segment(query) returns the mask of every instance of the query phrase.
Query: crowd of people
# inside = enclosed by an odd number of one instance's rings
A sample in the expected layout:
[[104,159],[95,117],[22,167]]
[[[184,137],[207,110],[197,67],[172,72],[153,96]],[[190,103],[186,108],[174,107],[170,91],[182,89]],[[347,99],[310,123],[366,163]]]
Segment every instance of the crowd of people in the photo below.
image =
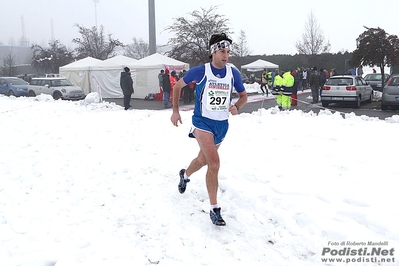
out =
[[278,107],[282,110],[289,110],[293,106],[297,106],[297,94],[298,90],[303,91],[310,88],[312,92],[313,103],[318,103],[320,91],[326,81],[331,76],[339,75],[338,74],[335,68],[330,71],[322,68],[312,67],[314,68],[298,68],[294,69],[286,69],[278,70],[280,69],[270,70],[264,69],[261,75],[260,83],[260,87],[262,94],[268,96],[270,89],[271,94],[275,96]]
[[[186,70],[181,70],[177,76],[176,70],[171,71],[166,67],[164,71],[163,68],[158,75],[159,85],[160,89],[160,93],[162,93],[163,101],[165,108],[169,108],[173,106],[172,96],[173,94],[173,88],[178,81],[184,77],[187,72]],[[183,99],[184,103],[193,103],[195,98],[195,92],[194,94],[195,85],[195,81],[190,83],[183,87],[180,97]]]

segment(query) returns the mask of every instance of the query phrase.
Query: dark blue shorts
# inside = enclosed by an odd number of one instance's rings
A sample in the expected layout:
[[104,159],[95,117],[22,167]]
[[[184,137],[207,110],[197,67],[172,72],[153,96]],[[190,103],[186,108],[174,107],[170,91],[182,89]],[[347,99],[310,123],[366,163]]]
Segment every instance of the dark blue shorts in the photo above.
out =
[[192,122],[193,126],[190,131],[189,133],[189,137],[194,138],[195,138],[194,133],[193,135],[194,129],[196,129],[212,133],[214,137],[215,146],[221,144],[227,133],[229,125],[227,120],[223,120],[221,121],[209,119],[204,117],[194,116],[192,118]]

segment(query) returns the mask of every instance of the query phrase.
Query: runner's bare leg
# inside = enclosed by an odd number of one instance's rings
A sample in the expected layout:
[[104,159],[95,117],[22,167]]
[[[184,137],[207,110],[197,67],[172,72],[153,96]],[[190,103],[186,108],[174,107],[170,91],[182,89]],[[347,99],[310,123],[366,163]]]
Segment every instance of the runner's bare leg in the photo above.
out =
[[219,145],[216,146],[214,142],[214,136],[210,133],[202,130],[194,129],[194,134],[200,147],[200,151],[197,157],[191,162],[189,166],[186,170],[188,176],[197,171],[205,165],[209,166],[208,167],[206,175],[206,182],[210,203],[212,205],[216,205],[217,203],[218,178],[218,174],[220,166],[220,161],[218,151]]

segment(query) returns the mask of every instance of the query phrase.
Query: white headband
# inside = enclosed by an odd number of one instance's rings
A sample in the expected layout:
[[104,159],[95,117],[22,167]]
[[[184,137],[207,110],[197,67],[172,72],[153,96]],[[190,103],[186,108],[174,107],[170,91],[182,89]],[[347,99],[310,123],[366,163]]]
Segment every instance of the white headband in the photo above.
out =
[[211,54],[212,54],[217,51],[222,49],[226,49],[226,48],[230,49],[231,44],[230,42],[226,40],[222,40],[222,41],[212,44],[210,47]]

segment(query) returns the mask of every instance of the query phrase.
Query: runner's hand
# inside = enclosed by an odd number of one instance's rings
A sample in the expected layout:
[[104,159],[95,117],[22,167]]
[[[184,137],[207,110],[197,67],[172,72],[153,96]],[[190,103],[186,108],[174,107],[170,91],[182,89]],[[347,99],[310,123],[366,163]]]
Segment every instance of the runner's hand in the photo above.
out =
[[171,121],[173,125],[177,127],[178,126],[178,122],[180,122],[181,125],[182,123],[181,117],[179,113],[176,113],[174,112],[171,117]]

